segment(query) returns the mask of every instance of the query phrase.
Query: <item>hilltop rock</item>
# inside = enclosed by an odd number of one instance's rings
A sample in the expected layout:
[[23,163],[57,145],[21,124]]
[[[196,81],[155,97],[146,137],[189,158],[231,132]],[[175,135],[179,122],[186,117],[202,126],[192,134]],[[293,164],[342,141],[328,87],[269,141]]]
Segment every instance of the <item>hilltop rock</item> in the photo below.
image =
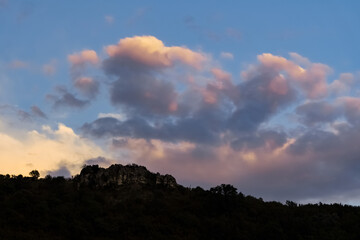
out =
[[148,185],[152,186],[156,185],[171,188],[175,188],[179,185],[176,182],[175,178],[168,174],[164,175],[156,174],[149,171],[144,167],[133,164],[124,166],[120,164],[115,164],[106,169],[98,166],[99,165],[88,166],[84,167],[81,172],[76,178],[79,187],[83,186],[87,186],[96,188],[100,188],[115,187],[127,184],[131,184]]

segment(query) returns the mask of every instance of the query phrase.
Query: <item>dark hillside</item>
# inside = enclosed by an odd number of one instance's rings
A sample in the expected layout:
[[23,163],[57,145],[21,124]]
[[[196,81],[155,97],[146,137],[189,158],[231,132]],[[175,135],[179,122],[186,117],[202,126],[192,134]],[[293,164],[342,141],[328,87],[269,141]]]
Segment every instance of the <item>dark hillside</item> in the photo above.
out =
[[260,239],[290,239],[294,240],[309,239],[347,239],[360,239],[360,208],[335,204],[298,205],[289,201],[284,205],[277,202],[268,202],[238,193],[233,186],[224,184],[206,191],[199,187],[191,189],[178,185],[172,176],[151,173],[144,167],[133,165],[113,165],[106,170],[97,166],[87,166],[74,179],[54,178],[48,176],[44,178],[15,176],[0,175],[0,239]]

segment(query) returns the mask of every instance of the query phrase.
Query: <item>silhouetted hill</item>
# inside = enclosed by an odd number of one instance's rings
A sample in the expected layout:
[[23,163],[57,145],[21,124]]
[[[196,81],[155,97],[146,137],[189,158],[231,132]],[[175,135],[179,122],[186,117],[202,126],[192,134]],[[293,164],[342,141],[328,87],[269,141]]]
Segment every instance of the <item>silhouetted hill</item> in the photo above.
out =
[[106,169],[95,166],[85,166],[80,174],[71,179],[47,176],[39,179],[35,171],[31,177],[0,175],[0,239],[245,239],[277,239],[288,239],[295,240],[312,239],[316,240],[327,239],[342,240],[360,239],[360,208],[351,206],[336,204],[313,204],[301,205],[288,201],[285,205],[278,202],[265,202],[260,199],[238,193],[234,186],[222,184],[207,191],[199,187],[191,189],[178,185],[172,176],[151,173],[144,167],[133,165],[113,165]]

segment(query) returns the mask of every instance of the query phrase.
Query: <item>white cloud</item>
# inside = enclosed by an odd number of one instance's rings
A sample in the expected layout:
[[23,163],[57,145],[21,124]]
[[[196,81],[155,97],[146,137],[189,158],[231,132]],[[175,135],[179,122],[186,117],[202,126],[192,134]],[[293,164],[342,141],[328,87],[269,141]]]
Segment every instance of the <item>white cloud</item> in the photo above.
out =
[[108,117],[117,119],[121,121],[122,121],[126,120],[126,116],[124,114],[118,113],[99,113],[98,116],[98,118],[104,118]]

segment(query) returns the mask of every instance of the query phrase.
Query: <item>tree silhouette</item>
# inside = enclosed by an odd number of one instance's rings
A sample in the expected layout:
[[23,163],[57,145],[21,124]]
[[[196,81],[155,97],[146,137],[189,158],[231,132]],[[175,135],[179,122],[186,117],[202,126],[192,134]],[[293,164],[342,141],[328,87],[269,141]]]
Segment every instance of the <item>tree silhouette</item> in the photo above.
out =
[[226,196],[233,196],[237,195],[237,189],[233,186],[229,184],[221,184],[221,185],[211,188],[210,191],[211,193],[218,194]]
[[34,178],[38,179],[40,176],[40,174],[38,170],[33,170],[28,174],[33,178]]

